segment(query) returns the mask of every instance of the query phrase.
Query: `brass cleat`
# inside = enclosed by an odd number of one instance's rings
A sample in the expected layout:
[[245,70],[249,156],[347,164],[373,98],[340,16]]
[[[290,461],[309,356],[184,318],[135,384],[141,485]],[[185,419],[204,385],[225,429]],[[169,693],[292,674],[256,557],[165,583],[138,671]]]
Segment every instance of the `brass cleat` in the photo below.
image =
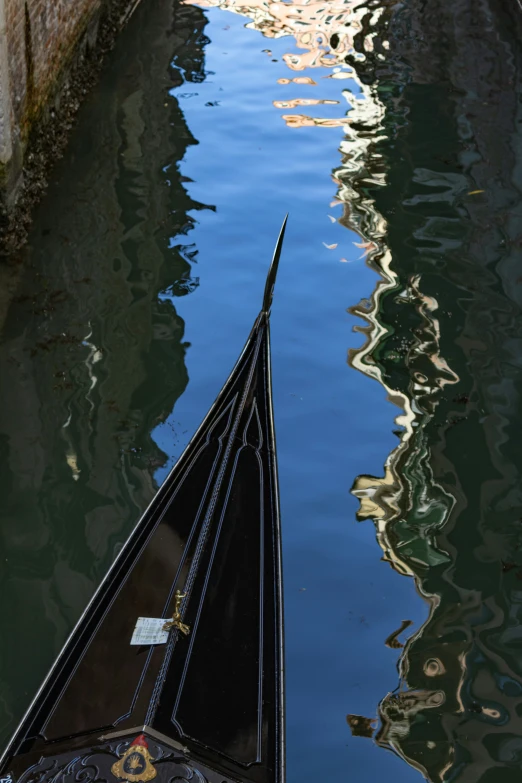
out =
[[178,630],[185,635],[190,634],[190,627],[182,622],[181,611],[181,606],[182,600],[186,597],[186,593],[181,593],[179,589],[175,592],[175,603],[174,612],[171,620],[166,621],[163,627],[163,630],[168,631],[174,628]]

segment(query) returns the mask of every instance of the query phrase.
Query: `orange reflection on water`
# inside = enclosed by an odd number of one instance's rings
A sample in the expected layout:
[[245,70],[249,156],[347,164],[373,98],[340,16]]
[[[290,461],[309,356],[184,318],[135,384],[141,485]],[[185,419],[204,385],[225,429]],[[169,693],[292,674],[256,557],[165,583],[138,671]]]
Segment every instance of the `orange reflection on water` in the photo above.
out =
[[325,105],[335,105],[339,104],[339,101],[326,99],[294,99],[288,101],[282,100],[273,102],[274,107],[282,109],[288,109],[295,108],[299,106],[310,106],[322,104]]
[[[284,53],[282,59],[291,71],[303,71],[309,68],[330,68],[335,70],[328,76],[337,79],[351,79],[357,83],[357,76],[353,68],[346,63],[349,58],[356,60],[364,59],[364,54],[357,51],[354,45],[355,36],[363,35],[362,50],[369,53],[374,51],[375,28],[385,8],[366,5],[354,0],[329,0],[325,2],[276,2],[269,0],[252,0],[247,4],[229,0],[183,0],[188,4],[195,4],[204,8],[217,7],[250,18],[245,27],[261,32],[265,37],[273,39],[293,35],[297,48],[301,51]],[[294,117],[282,116],[288,127],[340,127],[348,123],[347,117],[333,119],[329,118],[310,117],[304,116]],[[281,85],[295,84],[313,86],[318,84],[310,75],[290,78],[278,78],[277,83]],[[293,96],[287,103],[289,109],[301,105],[325,104],[333,102],[326,99],[317,99],[313,102]],[[282,101],[274,101],[275,108],[287,108]],[[383,50],[387,48],[381,35],[380,45]],[[376,56],[384,59],[382,52]],[[263,50],[271,56],[271,50]]]
[[292,83],[299,84],[303,84],[313,86],[317,86],[317,82],[316,82],[310,77],[295,77],[291,79],[285,78],[279,78],[276,83],[286,85]]
[[288,127],[300,128],[303,127],[341,127],[351,122],[348,118],[317,118],[308,116],[306,115],[299,114],[295,115],[282,115]]
[[[331,0],[327,2],[275,2],[268,0],[250,0],[248,4],[237,3],[233,0],[198,0],[197,4],[201,7],[218,7],[251,18],[246,27],[260,31],[268,38],[277,38],[288,35],[294,35],[298,49],[308,50],[306,55],[290,53],[284,55],[284,60],[292,70],[302,70],[307,67],[330,67],[339,63],[344,64],[345,55],[354,51],[353,38],[362,31],[362,19],[369,13],[369,8],[356,0]],[[368,34],[365,39],[364,48],[368,51],[373,50],[372,35]],[[381,7],[373,10],[373,22],[377,21],[382,12]],[[190,4],[194,0],[187,0]]]

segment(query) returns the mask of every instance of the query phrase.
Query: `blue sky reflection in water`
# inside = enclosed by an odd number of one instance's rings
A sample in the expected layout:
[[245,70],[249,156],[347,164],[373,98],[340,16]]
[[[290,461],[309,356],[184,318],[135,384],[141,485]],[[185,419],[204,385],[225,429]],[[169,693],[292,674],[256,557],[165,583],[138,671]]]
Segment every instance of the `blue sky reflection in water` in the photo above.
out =
[[[356,525],[357,500],[348,492],[358,474],[381,476],[388,454],[396,449],[397,436],[392,433],[398,409],[387,400],[383,387],[346,365],[347,351],[366,342],[351,330],[363,323],[346,309],[371,295],[377,285],[393,285],[393,274],[378,275],[365,263],[369,254],[385,256],[384,223],[369,199],[358,196],[353,181],[364,174],[368,148],[382,132],[383,107],[372,90],[358,81],[353,69],[344,63],[359,17],[343,4],[338,30],[351,20],[338,56],[320,40],[315,47],[301,37],[297,55],[288,20],[282,37],[266,37],[242,16],[211,8],[205,33],[211,41],[205,48],[206,81],[172,90],[199,145],[189,149],[181,167],[193,199],[215,205],[215,212],[202,212],[188,240],[198,253],[191,273],[199,277],[199,288],[175,305],[187,324],[189,391],[176,406],[173,419],[190,421],[190,432],[208,406],[243,342],[259,300],[266,266],[282,215],[289,209],[290,219],[273,312],[273,364],[284,532],[287,654],[289,780],[311,780],[355,774],[360,781],[386,774],[417,780],[420,774],[389,754],[377,750],[368,738],[352,737],[346,715],[377,718],[377,703],[397,685],[397,659],[405,634],[395,649],[384,642],[407,619],[412,622],[405,635],[416,631],[427,615],[427,607],[415,592],[413,581],[397,575],[383,563],[372,524]],[[165,425],[154,433],[163,450],[169,451],[170,429]],[[315,41],[320,24],[311,19],[306,28]],[[291,16],[292,4],[273,4]],[[351,215],[347,205],[350,198],[359,205]],[[346,124],[355,117],[362,133]],[[328,3],[322,11],[323,22],[331,10]],[[316,6],[298,7],[310,15]]]

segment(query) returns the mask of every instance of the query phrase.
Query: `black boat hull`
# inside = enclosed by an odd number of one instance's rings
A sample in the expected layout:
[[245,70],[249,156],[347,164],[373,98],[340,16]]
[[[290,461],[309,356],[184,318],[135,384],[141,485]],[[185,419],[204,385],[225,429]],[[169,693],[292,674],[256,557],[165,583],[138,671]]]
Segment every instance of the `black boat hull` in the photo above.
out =
[[[266,289],[264,303],[240,359],[200,428],[150,505],[81,619],[2,758],[0,775],[4,783],[58,783],[64,780],[79,783],[169,781],[284,783],[284,718],[281,542],[276,456],[271,395],[269,313],[273,284],[284,231],[283,227]],[[129,645],[137,617],[174,618],[167,643],[141,647]]]

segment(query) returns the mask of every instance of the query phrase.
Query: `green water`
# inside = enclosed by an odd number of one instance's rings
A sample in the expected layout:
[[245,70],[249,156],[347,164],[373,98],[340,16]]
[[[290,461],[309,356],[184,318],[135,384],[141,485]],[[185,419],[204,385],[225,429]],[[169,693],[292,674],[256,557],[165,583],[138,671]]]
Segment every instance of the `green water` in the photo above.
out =
[[284,533],[289,783],[323,780],[513,783],[522,776],[522,513],[520,416],[522,387],[521,39],[515,7],[491,1],[368,2],[268,3],[237,7],[228,0],[201,6],[151,0],[138,8],[109,59],[101,81],[83,106],[66,155],[57,165],[22,261],[3,267],[0,312],[0,583],[0,733],[5,743],[94,590],[224,381],[256,316],[271,250],[285,211],[290,219],[273,309],[273,377]]

